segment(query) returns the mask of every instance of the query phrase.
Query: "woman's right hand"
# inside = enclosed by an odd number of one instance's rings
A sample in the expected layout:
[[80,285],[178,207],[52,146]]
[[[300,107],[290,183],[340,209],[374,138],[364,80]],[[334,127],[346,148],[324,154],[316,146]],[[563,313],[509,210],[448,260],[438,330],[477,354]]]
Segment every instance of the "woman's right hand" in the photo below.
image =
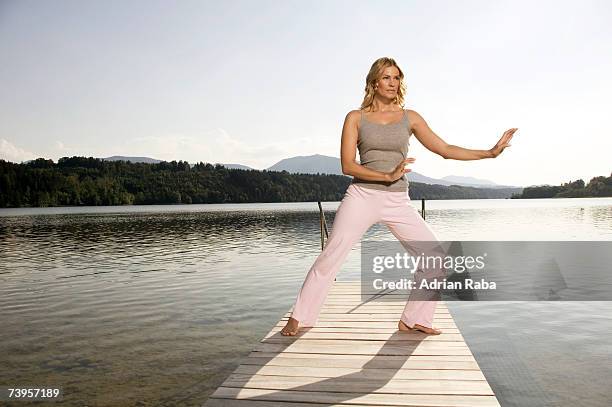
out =
[[386,173],[388,177],[387,180],[391,182],[395,181],[400,178],[406,173],[411,171],[411,169],[407,168],[405,168],[405,165],[413,163],[416,159],[412,157],[408,157],[400,162],[395,168],[393,171]]

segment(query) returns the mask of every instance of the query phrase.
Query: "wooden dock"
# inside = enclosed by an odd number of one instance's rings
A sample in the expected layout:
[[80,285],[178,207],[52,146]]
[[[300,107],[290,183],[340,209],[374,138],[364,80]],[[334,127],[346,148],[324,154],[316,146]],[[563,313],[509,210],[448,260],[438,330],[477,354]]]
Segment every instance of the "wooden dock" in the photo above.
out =
[[279,332],[290,314],[286,313],[283,317],[203,405],[207,407],[230,406],[279,407],[356,406],[461,406],[468,407],[500,405],[444,303],[439,301],[433,324],[444,332],[437,336],[414,332],[397,331],[397,323],[404,307],[406,294],[384,294],[402,296],[396,301],[383,300],[379,297],[363,302],[358,281],[342,282],[336,281],[330,291],[316,327],[303,329],[296,337],[284,337]]

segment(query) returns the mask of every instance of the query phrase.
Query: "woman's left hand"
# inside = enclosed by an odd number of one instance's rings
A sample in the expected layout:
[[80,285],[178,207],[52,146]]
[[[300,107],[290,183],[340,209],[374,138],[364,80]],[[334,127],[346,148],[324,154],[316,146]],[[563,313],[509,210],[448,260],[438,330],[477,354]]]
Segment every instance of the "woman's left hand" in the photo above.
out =
[[519,129],[517,128],[513,128],[506,130],[502,136],[493,148],[489,150],[492,154],[492,158],[494,158],[501,154],[505,148],[511,146],[509,143],[512,138],[514,133]]

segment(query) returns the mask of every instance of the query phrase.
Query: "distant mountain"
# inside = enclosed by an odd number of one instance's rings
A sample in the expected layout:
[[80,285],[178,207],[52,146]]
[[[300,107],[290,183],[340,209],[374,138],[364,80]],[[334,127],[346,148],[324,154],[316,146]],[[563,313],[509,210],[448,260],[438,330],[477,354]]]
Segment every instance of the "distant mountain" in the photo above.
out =
[[155,163],[159,163],[163,160],[160,160],[148,157],[139,157],[117,156],[110,156],[112,157],[102,158],[102,160],[109,161],[130,161],[133,163],[148,163],[152,164]]
[[472,177],[460,176],[455,176],[451,175],[440,178],[443,180],[446,180],[450,182],[459,183],[471,184],[476,185],[498,185],[492,181],[484,179],[480,179]]
[[284,170],[291,173],[305,173],[314,174],[318,173],[325,174],[333,174],[342,175],[340,158],[316,154],[315,155],[305,156],[298,156],[284,159],[267,168],[267,170],[274,171],[282,171]]
[[418,182],[433,185],[446,185],[444,186],[452,185],[453,183],[446,181],[425,176],[415,171],[412,171],[406,174],[409,182]]
[[[300,156],[283,159],[267,169],[274,171],[286,171],[290,173],[331,174],[342,175],[340,159],[335,157],[316,154],[308,156]],[[412,171],[406,174],[409,182],[418,182],[433,185],[442,185],[446,186],[455,185],[486,188],[515,188],[517,187],[499,185],[489,180],[458,176],[447,176],[439,179],[428,177],[417,172]]]
[[493,188],[514,188],[514,186],[500,185],[492,181],[486,179],[482,179],[471,177],[461,176],[457,176],[449,175],[451,176],[446,176],[440,179],[459,185],[480,187]]

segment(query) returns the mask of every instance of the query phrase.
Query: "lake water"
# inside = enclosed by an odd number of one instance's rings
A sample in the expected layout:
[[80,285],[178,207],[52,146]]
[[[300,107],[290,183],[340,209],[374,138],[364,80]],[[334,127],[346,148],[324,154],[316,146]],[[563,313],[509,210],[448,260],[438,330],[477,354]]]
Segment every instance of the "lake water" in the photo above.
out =
[[[0,209],[0,384],[26,386],[61,386],[65,396],[61,405],[80,406],[149,405],[200,406],[292,304],[305,275],[320,250],[318,207],[315,203]],[[459,302],[447,303],[482,369],[503,406],[612,406],[612,302]],[[440,240],[612,240],[612,198],[590,199],[478,200],[427,201],[427,220]],[[338,280],[360,279],[360,244],[355,245],[338,276]],[[373,225],[363,239],[395,239],[383,225]],[[330,228],[338,202],[323,203]]]

